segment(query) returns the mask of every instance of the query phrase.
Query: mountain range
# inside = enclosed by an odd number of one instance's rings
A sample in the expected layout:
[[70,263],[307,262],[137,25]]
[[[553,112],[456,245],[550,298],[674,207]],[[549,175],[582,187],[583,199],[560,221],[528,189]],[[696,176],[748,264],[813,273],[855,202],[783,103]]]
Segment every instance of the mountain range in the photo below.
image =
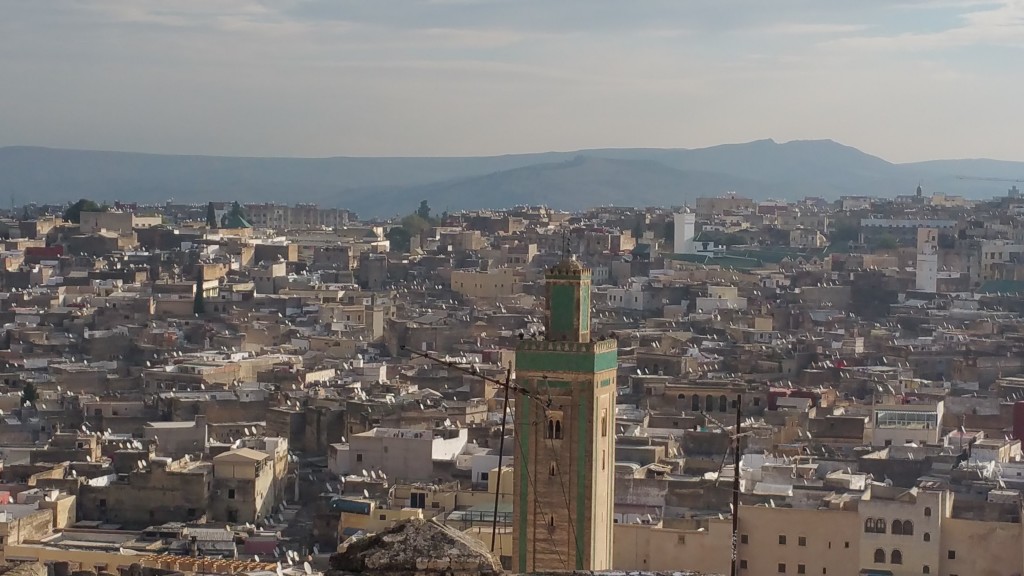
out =
[[831,199],[844,195],[892,196],[912,193],[920,183],[927,191],[981,198],[1005,194],[1012,181],[1024,178],[1024,163],[983,159],[943,160],[896,164],[829,140],[779,142],[763,140],[697,149],[603,149],[480,157],[389,157],[267,158],[166,155],[14,146],[0,148],[0,198],[10,198],[13,203],[61,203],[82,198],[143,203],[224,201],[293,203],[309,202],[352,209],[365,218],[411,213],[425,199],[436,211],[508,207],[521,204],[542,204],[561,209],[578,209],[602,205],[675,206],[691,203],[698,197],[733,192],[757,199],[792,199],[815,195]]

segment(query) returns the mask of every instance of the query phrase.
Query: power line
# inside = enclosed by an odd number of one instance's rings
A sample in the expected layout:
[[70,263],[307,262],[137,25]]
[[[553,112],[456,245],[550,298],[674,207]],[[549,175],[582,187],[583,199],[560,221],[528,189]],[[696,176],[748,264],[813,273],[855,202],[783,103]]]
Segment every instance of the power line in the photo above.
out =
[[[518,393],[540,405],[547,421],[551,402],[550,393],[546,402],[542,400],[530,391],[520,386],[511,383],[511,366],[506,373],[506,381],[501,381],[480,373],[475,367],[468,369],[453,362],[442,360],[430,354],[412,350],[403,345],[401,349],[417,356],[470,375],[480,378],[485,381],[502,387],[506,392],[502,426],[503,430],[507,416],[507,392],[512,391]],[[522,464],[525,470],[528,482],[534,494],[538,493],[521,440],[517,434],[515,442],[519,446]],[[566,499],[566,509],[573,537],[577,550],[577,557],[579,557],[579,551],[578,542],[575,537],[575,528],[573,523],[568,498],[563,487],[563,495]],[[558,558],[559,562],[565,569],[569,569],[568,563],[563,559],[558,547],[550,531],[547,531],[548,538]],[[492,525],[492,552],[495,544],[493,528],[496,524],[497,516],[498,498],[496,494],[494,512],[494,521]],[[499,454],[498,482],[500,482],[502,454]],[[539,501],[535,497],[534,501],[540,509],[542,516],[546,514]],[[561,474],[560,466],[555,468]],[[504,434],[502,434],[502,444],[504,439]]]

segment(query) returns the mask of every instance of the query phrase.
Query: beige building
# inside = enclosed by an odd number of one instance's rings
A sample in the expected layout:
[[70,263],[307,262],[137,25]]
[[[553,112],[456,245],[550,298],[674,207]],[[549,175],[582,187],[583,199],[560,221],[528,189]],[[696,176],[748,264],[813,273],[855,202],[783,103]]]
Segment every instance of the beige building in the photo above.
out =
[[256,522],[270,511],[274,503],[274,469],[273,462],[268,454],[247,448],[241,448],[220,454],[213,459],[213,489],[209,508],[211,520],[215,521],[236,523],[243,522]]
[[[990,576],[1020,574],[1024,568],[1024,559],[1019,505],[960,499],[950,492],[889,487],[875,484],[861,494],[828,495],[818,504],[741,506],[737,550],[740,574],[755,576],[778,574],[900,576],[938,575],[947,576]],[[694,571],[727,574],[730,568],[731,519],[726,516],[694,519],[671,519],[655,525],[616,524],[614,570]]]
[[511,268],[497,268],[486,271],[470,270],[459,270],[451,272],[451,290],[469,298],[494,299],[506,296],[510,296],[521,292],[521,282],[516,276],[516,271]]
[[82,212],[80,220],[80,231],[84,234],[90,234],[102,231],[107,231],[119,233],[129,233],[136,228],[147,228],[162,224],[162,218],[158,216],[139,216],[129,212],[109,211],[107,212]]

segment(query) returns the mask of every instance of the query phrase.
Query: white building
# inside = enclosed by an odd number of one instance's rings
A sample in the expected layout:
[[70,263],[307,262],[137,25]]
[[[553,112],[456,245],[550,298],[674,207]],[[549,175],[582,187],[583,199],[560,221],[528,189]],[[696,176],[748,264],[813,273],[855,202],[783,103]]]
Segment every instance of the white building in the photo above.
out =
[[673,253],[677,254],[694,254],[694,246],[696,215],[689,210],[689,208],[684,208],[683,212],[674,215],[673,219],[674,229]]
[[936,292],[938,275],[938,253],[937,230],[933,228],[920,228],[918,232],[917,242],[916,289],[927,292]]

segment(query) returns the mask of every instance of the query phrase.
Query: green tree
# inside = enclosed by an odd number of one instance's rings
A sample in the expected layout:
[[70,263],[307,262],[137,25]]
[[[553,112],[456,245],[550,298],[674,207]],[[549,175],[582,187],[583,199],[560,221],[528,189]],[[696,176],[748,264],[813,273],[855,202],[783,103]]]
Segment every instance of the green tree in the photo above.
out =
[[390,250],[398,252],[409,252],[411,248],[411,234],[404,228],[400,226],[394,226],[384,235],[390,241]]
[[898,243],[896,239],[892,236],[887,234],[883,234],[875,239],[874,244],[874,248],[879,249],[894,249],[898,247]]
[[38,398],[38,392],[34,383],[28,381],[23,388],[21,396],[22,406],[26,403],[34,406]]
[[425,221],[430,222],[431,220],[431,210],[427,201],[428,200],[421,200],[419,207],[415,214]]
[[407,231],[411,236],[416,235],[420,235],[431,227],[430,221],[421,217],[418,213],[408,215],[401,220],[401,227]]
[[63,220],[78,224],[81,222],[81,212],[102,212],[107,210],[107,206],[102,206],[91,200],[82,198],[68,207],[63,215]]
[[859,238],[859,227],[853,224],[842,224],[835,227],[829,234],[829,239],[831,244],[837,244],[853,242],[858,242]]

